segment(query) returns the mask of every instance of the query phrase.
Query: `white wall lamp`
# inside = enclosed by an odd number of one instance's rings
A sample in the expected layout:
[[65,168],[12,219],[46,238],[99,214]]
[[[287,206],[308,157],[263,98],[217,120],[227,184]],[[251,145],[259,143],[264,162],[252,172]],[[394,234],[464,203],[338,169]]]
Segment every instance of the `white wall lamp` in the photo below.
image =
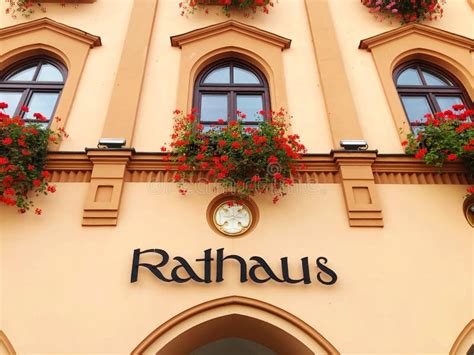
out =
[[124,147],[126,143],[126,139],[122,138],[101,138],[98,143],[97,148],[102,149],[120,149]]
[[342,140],[340,141],[340,145],[344,150],[351,151],[358,151],[367,150],[368,148],[368,143],[364,140]]

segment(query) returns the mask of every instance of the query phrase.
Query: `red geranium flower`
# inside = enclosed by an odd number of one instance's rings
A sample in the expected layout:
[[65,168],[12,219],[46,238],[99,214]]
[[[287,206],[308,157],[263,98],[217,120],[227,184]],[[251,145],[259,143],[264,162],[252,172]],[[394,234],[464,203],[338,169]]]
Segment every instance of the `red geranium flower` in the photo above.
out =
[[420,159],[424,158],[424,157],[426,154],[428,150],[425,148],[421,148],[423,149],[419,149],[415,156],[415,158]]

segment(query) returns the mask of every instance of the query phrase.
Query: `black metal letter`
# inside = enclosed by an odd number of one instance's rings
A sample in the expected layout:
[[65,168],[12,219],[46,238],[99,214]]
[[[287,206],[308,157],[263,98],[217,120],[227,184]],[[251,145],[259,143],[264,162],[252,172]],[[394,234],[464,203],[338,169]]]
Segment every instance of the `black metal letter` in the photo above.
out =
[[[172,280],[178,283],[184,283],[192,279],[193,280],[197,282],[204,282],[204,280],[197,275],[187,261],[183,258],[178,256],[179,257],[174,257],[173,260],[177,260],[180,264],[173,268],[172,272],[171,273]],[[188,273],[189,277],[185,278],[181,278],[178,274],[180,268],[182,268]]]
[[214,259],[211,256],[212,249],[206,249],[204,252],[204,258],[202,259],[196,259],[197,262],[204,261],[204,272],[205,270],[204,277],[204,282],[206,283],[210,283],[212,282],[211,277],[211,263]]
[[319,269],[331,278],[330,281],[326,281],[322,279],[321,274],[321,272],[318,272],[317,277],[318,281],[326,285],[330,285],[334,284],[337,280],[337,274],[331,269],[325,265],[328,261],[327,258],[323,257],[319,257],[316,261],[316,263]]
[[221,282],[224,280],[223,275],[223,264],[225,260],[229,259],[233,259],[239,262],[240,264],[240,282],[243,283],[247,281],[247,266],[246,262],[242,257],[235,255],[229,255],[224,257],[224,248],[219,248],[221,249],[217,249],[216,282]]
[[[152,272],[156,277],[163,281],[168,282],[172,282],[172,279],[168,279],[157,269],[167,264],[169,260],[169,255],[164,250],[158,249],[150,249],[140,252],[140,249],[135,249],[133,255],[133,259],[131,275],[131,283],[137,282],[138,276],[138,269],[140,266],[146,268]],[[155,265],[150,264],[146,263],[139,263],[140,255],[147,253],[155,253],[160,254],[162,258],[161,262]]]
[[[257,263],[258,264],[252,266],[249,270],[249,276],[252,281],[256,283],[264,283],[270,280],[271,279],[278,282],[283,283],[284,281],[276,276],[273,271],[270,267],[262,257],[254,256],[249,259],[252,261],[256,261]],[[264,279],[259,279],[256,274],[256,270],[259,268],[263,268],[269,277]]]
[[294,284],[299,283],[302,281],[306,284],[311,284],[311,280],[309,270],[309,266],[308,257],[302,258],[301,260],[302,264],[303,278],[299,279],[292,279],[289,275],[288,257],[282,257],[281,260],[282,269],[282,273],[284,280],[285,281],[291,284]]

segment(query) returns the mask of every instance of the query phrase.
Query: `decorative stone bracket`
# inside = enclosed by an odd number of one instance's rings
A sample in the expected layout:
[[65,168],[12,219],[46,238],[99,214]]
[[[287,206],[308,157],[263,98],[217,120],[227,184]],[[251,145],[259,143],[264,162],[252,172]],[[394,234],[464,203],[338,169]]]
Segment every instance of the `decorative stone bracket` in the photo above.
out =
[[333,151],[332,154],[337,165],[338,166],[346,204],[350,227],[383,227],[383,222],[382,211],[377,194],[372,167],[377,155],[377,151],[356,151],[352,152],[346,151]]
[[133,149],[121,149],[117,150],[105,149],[90,149],[86,151],[88,157],[93,163],[93,168],[88,192],[84,209],[82,226],[115,226],[117,223],[120,203],[124,182],[127,165],[134,151]]

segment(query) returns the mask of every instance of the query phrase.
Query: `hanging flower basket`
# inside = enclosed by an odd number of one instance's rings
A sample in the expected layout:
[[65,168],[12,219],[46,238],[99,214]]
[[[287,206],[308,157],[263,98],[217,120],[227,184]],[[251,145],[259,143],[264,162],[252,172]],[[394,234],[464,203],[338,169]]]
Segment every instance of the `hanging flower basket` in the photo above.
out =
[[177,170],[172,179],[179,184],[180,192],[186,194],[184,183],[194,181],[193,175],[205,172],[206,178],[203,182],[214,182],[223,186],[225,190],[243,198],[259,193],[270,192],[274,194],[274,204],[285,194],[287,187],[293,184],[291,173],[295,171],[298,161],[306,150],[296,134],[288,135],[288,118],[286,112],[282,110],[278,112],[260,112],[263,121],[257,126],[252,127],[245,124],[245,115],[238,112],[239,119],[226,126],[221,119],[205,133],[204,126],[196,123],[196,117],[194,113],[186,115],[177,109],[175,119],[174,130],[169,148],[162,147],[162,151],[169,151],[166,159],[178,163]]
[[[441,167],[443,166],[445,162],[462,161],[465,165],[470,180],[474,180],[474,124],[472,121],[474,114],[474,110],[468,110],[462,105],[454,105],[451,110],[436,113],[434,116],[430,114],[425,115],[424,128],[417,134],[408,134],[407,140],[401,143],[405,148],[406,153],[415,155],[415,158],[423,160],[426,164]],[[474,195],[474,185],[467,189],[467,197]]]
[[[63,136],[68,136],[62,129],[56,132],[44,127],[39,124],[31,123],[26,124],[20,117],[11,118],[2,111],[7,108],[8,104],[0,102],[0,203],[18,208],[19,212],[23,213],[33,207],[32,195],[55,193],[56,187],[48,183],[49,172],[44,169],[47,156],[47,148],[49,143],[59,143]],[[40,122],[48,121],[45,117],[35,112],[34,117]],[[35,214],[41,214],[41,209],[35,208]],[[21,109],[27,111],[26,106]]]
[[209,6],[216,5],[220,6],[223,13],[229,17],[232,10],[237,10],[243,12],[245,16],[249,16],[253,13],[255,13],[259,10],[267,14],[269,13],[269,8],[274,6],[274,3],[270,0],[184,0],[179,3],[182,16],[186,15],[193,14],[197,11],[203,11],[207,14],[209,11]]
[[361,0],[362,4],[369,8],[369,12],[373,13],[378,20],[382,21],[386,18],[399,20],[403,24],[414,22],[420,22],[426,20],[437,20],[443,16],[443,6],[447,0]]

